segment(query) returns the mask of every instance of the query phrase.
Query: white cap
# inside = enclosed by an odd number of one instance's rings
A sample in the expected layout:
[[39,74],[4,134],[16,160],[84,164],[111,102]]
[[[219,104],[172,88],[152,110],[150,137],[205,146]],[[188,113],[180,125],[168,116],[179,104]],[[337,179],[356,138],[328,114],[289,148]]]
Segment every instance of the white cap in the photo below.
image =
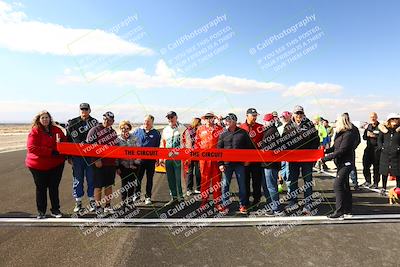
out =
[[394,113],[390,113],[389,115],[388,113],[387,120],[394,119],[400,119],[400,114]]

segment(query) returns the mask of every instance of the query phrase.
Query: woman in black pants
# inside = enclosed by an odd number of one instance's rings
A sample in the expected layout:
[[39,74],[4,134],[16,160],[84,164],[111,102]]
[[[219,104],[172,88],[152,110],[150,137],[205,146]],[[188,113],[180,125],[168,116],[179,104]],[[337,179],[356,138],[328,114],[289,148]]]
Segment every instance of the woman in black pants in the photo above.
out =
[[31,131],[28,136],[27,145],[27,154],[25,162],[32,174],[36,187],[36,201],[38,213],[37,218],[42,219],[46,217],[47,203],[47,192],[48,190],[51,203],[51,216],[58,218],[62,217],[59,201],[59,187],[64,167],[65,157],[58,154],[56,147],[57,141],[66,141],[66,138],[62,130],[54,124],[51,115],[46,111],[42,111],[34,118]]
[[326,156],[320,160],[323,163],[333,159],[337,167],[337,175],[334,184],[334,188],[336,199],[336,211],[328,216],[328,218],[341,218],[346,214],[351,214],[352,210],[352,196],[349,183],[349,175],[354,167],[354,154],[355,152],[354,147],[355,137],[352,130],[352,125],[347,114],[338,115],[336,126],[336,134],[333,147],[325,150]]
[[388,176],[389,174],[398,178],[396,180],[397,187],[400,187],[400,114],[390,113],[387,118],[387,122],[378,126],[380,133],[378,137],[378,149],[381,153],[379,171],[382,176],[382,181],[383,187],[381,191],[381,195],[386,195],[386,189]]

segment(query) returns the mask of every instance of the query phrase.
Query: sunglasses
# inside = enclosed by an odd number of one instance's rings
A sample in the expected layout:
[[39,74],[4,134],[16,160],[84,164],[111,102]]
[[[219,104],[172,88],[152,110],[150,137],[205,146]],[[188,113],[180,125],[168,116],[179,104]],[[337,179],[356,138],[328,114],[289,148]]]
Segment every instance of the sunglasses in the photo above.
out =
[[303,115],[305,113],[303,112],[295,112],[296,115]]
[[167,119],[171,119],[175,117],[176,116],[167,116]]
[[88,111],[90,109],[86,108],[81,108],[82,111]]

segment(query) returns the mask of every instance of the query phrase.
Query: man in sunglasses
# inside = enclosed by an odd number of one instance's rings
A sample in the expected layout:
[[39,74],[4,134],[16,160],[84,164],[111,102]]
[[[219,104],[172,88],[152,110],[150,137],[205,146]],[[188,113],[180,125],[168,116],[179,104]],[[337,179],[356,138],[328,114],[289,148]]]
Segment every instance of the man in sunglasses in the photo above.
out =
[[[290,135],[290,139],[286,141],[287,149],[291,150],[304,149],[318,149],[319,145],[319,139],[318,132],[313,123],[305,116],[303,107],[298,105],[294,107],[292,120],[287,127],[288,131],[281,137],[284,139],[286,135]],[[314,162],[290,162],[289,167],[289,186],[288,194],[290,197],[290,204],[286,207],[289,212],[299,208],[297,201],[297,196],[299,192],[298,182],[300,174],[300,172],[304,180],[304,188],[300,191],[304,191],[305,206],[301,212],[306,215],[311,215],[312,203],[312,170]]]
[[[89,211],[95,211],[93,172],[91,165],[91,159],[89,158],[78,156],[72,156],[68,158],[68,162],[72,165],[73,175],[73,196],[76,202],[73,211],[77,213],[84,210],[82,203],[82,199],[84,195],[84,180],[86,176],[87,190],[87,195],[90,202]],[[80,116],[69,120],[66,129],[68,142],[79,144],[83,144],[86,143],[86,139],[89,131],[94,127],[98,125],[98,121],[90,116],[91,111],[89,103],[81,103],[79,107],[80,109]]]

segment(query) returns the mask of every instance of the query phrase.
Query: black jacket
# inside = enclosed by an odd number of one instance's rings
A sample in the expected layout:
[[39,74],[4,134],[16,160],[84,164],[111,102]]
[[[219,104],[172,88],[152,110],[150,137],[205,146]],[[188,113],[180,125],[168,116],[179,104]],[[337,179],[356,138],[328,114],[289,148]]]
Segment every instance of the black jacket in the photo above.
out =
[[284,142],[288,150],[305,149],[318,149],[320,144],[319,140],[318,132],[314,125],[308,118],[304,118],[299,125],[293,121],[292,121],[286,125],[285,130],[280,140],[285,140]]
[[[366,149],[369,150],[374,150],[377,148],[378,144],[378,138],[380,130],[379,129],[379,121],[378,124],[375,126],[374,126],[370,123],[365,130],[363,135],[363,139],[367,141],[367,145]],[[374,137],[369,137],[367,136],[367,132],[373,133],[376,136]]]
[[[219,137],[218,143],[217,146],[218,149],[254,149],[254,146],[251,139],[246,131],[238,127],[236,127],[235,131],[231,132],[227,129],[224,129],[224,130]],[[227,164],[229,162],[224,162],[220,161],[219,165]],[[257,153],[256,149],[253,153]]]
[[[279,133],[276,126],[272,125],[266,128],[265,129],[264,136],[260,149],[265,151],[270,150],[275,150],[279,148],[278,142],[277,141],[280,137]],[[281,169],[281,162],[261,162],[261,167],[269,169]]]
[[400,127],[396,129],[392,129],[388,128],[381,124],[379,127],[380,131],[381,131],[378,137],[378,151],[381,151],[379,170],[380,174],[385,175],[390,174],[397,177],[400,177]]
[[330,148],[325,151],[328,153],[322,160],[324,162],[334,159],[334,161],[338,168],[343,167],[345,163],[350,162],[354,166],[354,158],[355,150],[354,146],[356,137],[353,130],[346,130],[348,131],[343,131],[336,134],[334,142],[334,145]]
[[66,127],[67,137],[68,142],[79,143],[86,143],[86,139],[89,131],[94,127],[95,127],[99,124],[97,120],[96,119],[89,116],[89,118],[85,121],[82,120],[81,117],[77,117],[68,121],[68,123]]

